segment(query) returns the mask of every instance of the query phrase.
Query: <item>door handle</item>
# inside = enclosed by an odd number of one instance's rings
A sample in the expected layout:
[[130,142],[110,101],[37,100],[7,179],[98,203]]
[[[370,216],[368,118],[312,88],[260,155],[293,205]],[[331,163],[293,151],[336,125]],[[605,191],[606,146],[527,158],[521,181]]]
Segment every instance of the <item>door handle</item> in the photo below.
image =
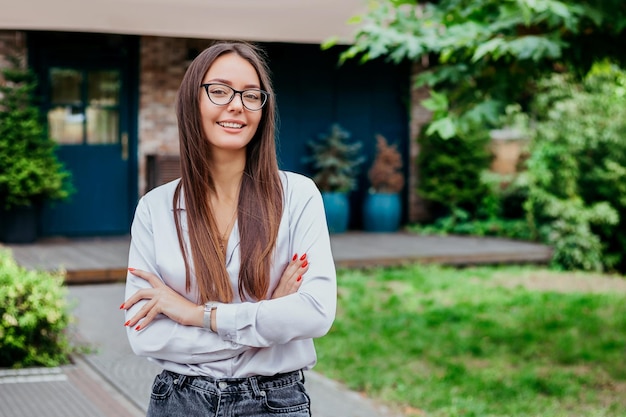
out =
[[121,156],[124,161],[128,160],[128,151],[129,143],[128,133],[124,132],[121,136],[121,145],[122,151]]

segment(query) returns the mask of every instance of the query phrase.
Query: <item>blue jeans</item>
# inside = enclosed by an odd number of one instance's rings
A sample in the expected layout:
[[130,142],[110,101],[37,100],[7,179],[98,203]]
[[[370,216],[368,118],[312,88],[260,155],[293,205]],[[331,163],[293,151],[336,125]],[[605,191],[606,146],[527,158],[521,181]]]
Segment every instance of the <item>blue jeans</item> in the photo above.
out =
[[178,374],[168,371],[163,371],[154,380],[147,417],[268,417],[272,416],[295,417],[311,417],[310,400],[305,390],[302,370],[269,377],[261,376],[233,379],[215,379],[207,377],[192,377]]

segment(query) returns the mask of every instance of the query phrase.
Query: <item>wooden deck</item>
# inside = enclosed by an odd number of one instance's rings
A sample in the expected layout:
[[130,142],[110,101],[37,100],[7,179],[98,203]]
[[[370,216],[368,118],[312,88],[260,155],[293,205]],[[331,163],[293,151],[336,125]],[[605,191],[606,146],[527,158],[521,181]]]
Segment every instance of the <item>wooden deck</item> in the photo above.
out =
[[[452,265],[466,265],[520,263],[545,264],[549,262],[552,252],[549,247],[538,244],[503,239],[451,236],[422,236],[406,233],[377,233],[350,232],[331,236],[331,243],[336,266],[356,268],[379,266],[392,266],[418,262]],[[34,244],[22,245],[6,245],[11,251],[19,264],[29,269],[52,270],[65,269],[67,276],[67,282],[72,284],[123,281],[126,275],[127,261],[130,238],[127,236],[113,237],[43,240]]]

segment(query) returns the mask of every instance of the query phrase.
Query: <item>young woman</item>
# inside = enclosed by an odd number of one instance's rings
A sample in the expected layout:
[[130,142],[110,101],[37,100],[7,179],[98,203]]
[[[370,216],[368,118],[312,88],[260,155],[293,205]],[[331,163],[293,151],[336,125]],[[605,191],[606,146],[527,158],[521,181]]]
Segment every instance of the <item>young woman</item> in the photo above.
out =
[[275,148],[275,98],[262,52],[250,43],[220,41],[202,52],[189,66],[179,89],[176,108],[180,135],[181,178],[150,191],[139,200],[132,226],[125,302],[127,334],[134,353],[157,362],[164,370],[154,380],[148,416],[310,416],[310,402],[304,387],[303,372],[317,363],[313,340],[326,334],[334,320],[336,305],[336,276],[321,196],[313,181],[302,175],[278,170]]

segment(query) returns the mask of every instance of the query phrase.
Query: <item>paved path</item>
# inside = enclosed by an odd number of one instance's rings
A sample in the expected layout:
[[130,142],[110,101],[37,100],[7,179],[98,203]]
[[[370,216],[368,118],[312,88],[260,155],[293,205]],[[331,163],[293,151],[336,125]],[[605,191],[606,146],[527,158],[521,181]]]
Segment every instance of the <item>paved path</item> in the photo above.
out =
[[33,368],[18,370],[0,369],[0,417],[140,417],[145,416],[144,412],[132,403],[90,366],[80,357],[76,357],[74,364],[53,368]]

